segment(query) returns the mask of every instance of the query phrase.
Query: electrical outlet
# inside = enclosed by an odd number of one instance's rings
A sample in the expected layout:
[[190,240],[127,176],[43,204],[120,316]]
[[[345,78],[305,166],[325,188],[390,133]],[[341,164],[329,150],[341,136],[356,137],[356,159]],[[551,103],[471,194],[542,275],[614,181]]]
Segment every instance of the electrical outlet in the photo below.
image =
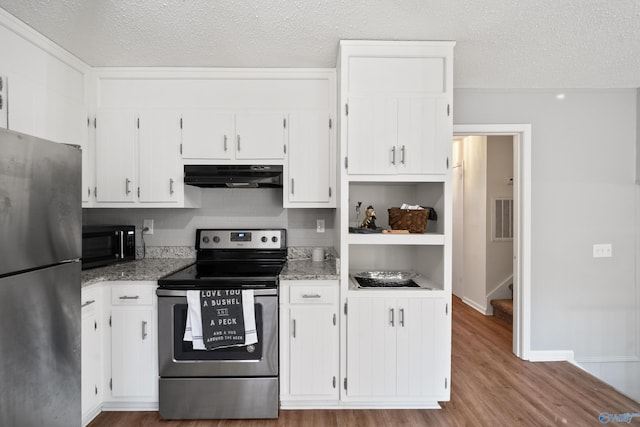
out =
[[146,219],[144,220],[143,221],[143,228],[148,228],[148,230],[143,234],[151,234],[151,236],[154,232],[154,220],[152,219]]
[[610,244],[594,244],[593,247],[593,257],[596,258],[608,257],[612,257],[612,245]]
[[316,230],[319,233],[324,233],[325,231],[325,220],[323,219],[317,219]]

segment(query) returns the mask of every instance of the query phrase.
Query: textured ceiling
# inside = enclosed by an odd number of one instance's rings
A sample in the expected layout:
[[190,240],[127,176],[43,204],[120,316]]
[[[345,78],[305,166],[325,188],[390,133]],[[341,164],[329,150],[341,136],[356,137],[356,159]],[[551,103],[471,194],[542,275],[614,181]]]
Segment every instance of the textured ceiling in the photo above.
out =
[[418,40],[455,40],[455,86],[459,88],[625,88],[640,87],[640,0],[339,0],[0,0],[1,7],[89,64],[95,66],[186,66],[259,67],[335,67],[339,39]]

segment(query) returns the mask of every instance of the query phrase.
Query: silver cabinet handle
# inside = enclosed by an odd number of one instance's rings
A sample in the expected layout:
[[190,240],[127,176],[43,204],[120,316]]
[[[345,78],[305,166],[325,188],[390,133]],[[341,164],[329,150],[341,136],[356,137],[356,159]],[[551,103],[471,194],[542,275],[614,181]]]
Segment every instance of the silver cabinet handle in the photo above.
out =
[[139,299],[139,297],[138,295],[132,296],[128,296],[124,295],[119,297],[120,300],[135,300]]
[[237,151],[240,151],[241,147],[240,149],[241,146],[240,145],[240,135],[237,135]]
[[291,194],[294,194],[294,178],[291,178]]
[[170,186],[169,186],[170,191],[170,195],[173,195],[174,193],[174,187],[173,189],[174,184],[174,180],[172,179],[169,180]]
[[146,339],[147,335],[148,335],[147,330],[147,321],[142,321],[142,338],[143,340]]
[[337,317],[335,313],[333,315],[333,325],[335,326],[337,321]]
[[401,150],[401,156],[400,163],[404,165],[405,163],[405,145],[402,145]]
[[394,314],[394,310],[392,307],[390,310],[390,324],[393,328],[395,325]]
[[393,146],[391,152],[392,150],[392,159],[391,164],[394,165],[396,164],[396,148],[397,147]]
[[334,389],[336,388],[336,378],[337,377],[333,376],[332,384]]
[[225,153],[227,151],[228,147],[227,143],[228,139],[227,135],[224,135],[223,141],[224,141],[223,143]]
[[95,303],[95,300],[91,300],[87,301],[81,305],[81,308],[83,308],[92,304]]
[[88,196],[89,198],[91,194],[90,187],[88,187]]
[[292,319],[292,334],[293,338],[296,338],[296,320],[294,319]]
[[303,293],[302,298],[321,298],[321,295],[317,294],[304,294]]
[[401,308],[399,310],[399,317],[400,315],[399,322],[401,327],[403,327],[405,326],[404,317],[404,310],[405,309]]
[[123,259],[124,259],[124,231],[120,231],[119,233],[120,241],[120,258]]
[[127,178],[125,180],[125,189],[126,195],[130,194],[131,193],[130,186],[131,180]]

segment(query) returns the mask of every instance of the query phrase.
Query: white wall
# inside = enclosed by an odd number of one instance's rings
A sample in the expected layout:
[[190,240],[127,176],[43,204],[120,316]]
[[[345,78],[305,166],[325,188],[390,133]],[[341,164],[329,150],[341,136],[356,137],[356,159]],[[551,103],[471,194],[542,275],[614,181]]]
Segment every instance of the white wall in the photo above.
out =
[[[202,199],[201,208],[193,209],[83,209],[83,223],[88,224],[134,224],[140,231],[144,219],[154,219],[154,234],[145,236],[146,246],[195,246],[195,229],[200,228],[288,228],[288,246],[313,246],[334,247],[333,232],[334,211],[330,209],[283,209],[282,204],[282,189],[202,189]],[[325,219],[325,233],[316,233],[316,219]],[[138,247],[142,244],[139,233],[136,234]]]
[[[635,174],[637,113],[636,89],[623,90],[564,90],[566,97],[559,101],[554,90],[456,90],[455,96],[454,124],[485,124],[530,123],[532,127],[532,194],[531,351],[573,350],[577,361],[586,367],[588,363],[604,363],[611,374],[608,378],[635,378],[635,386],[619,381],[612,384],[640,401],[637,361],[639,357],[639,288],[635,273],[637,261],[636,248],[639,224],[636,197]],[[592,248],[593,243],[612,243],[614,257],[593,259]]]

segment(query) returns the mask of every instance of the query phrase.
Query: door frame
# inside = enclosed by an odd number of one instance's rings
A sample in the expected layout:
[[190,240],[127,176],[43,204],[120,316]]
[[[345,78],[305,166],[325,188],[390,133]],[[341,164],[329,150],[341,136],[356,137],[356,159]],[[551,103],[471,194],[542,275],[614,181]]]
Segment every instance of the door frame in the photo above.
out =
[[513,342],[512,347],[513,353],[518,357],[524,360],[530,360],[531,318],[531,172],[531,146],[532,128],[531,124],[459,124],[453,126],[453,136],[512,136],[514,140],[514,217],[516,223],[514,227],[514,290]]

